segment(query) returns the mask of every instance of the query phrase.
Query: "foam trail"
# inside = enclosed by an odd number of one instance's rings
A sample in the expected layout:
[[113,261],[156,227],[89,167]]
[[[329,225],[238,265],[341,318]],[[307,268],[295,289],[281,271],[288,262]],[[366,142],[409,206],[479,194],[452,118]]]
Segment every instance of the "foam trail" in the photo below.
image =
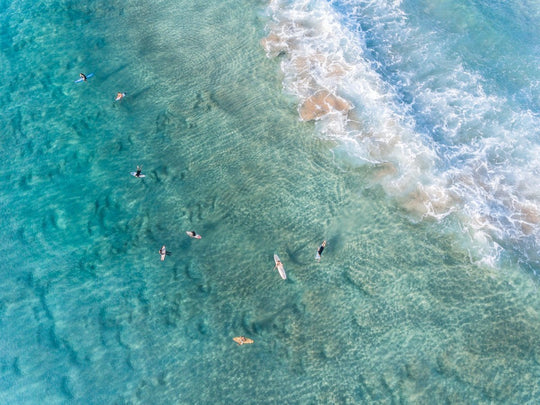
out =
[[[468,31],[464,29],[455,36],[426,27],[405,12],[401,2],[338,1],[331,4],[320,0],[289,2],[274,0],[269,5],[272,22],[268,27],[269,34],[261,43],[270,57],[280,57],[285,91],[298,97],[300,119],[315,120],[318,134],[341,142],[353,156],[378,168],[376,180],[416,218],[433,218],[439,221],[452,213],[463,225],[462,230],[479,251],[480,261],[495,264],[503,251],[516,253],[533,270],[539,266],[540,258],[537,247],[540,241],[540,197],[535,174],[540,172],[538,133],[540,119],[535,109],[534,85],[524,97],[508,98],[508,87],[489,77],[484,69],[485,61],[475,65],[464,48],[456,55],[456,44]],[[494,23],[483,17],[482,10],[474,9],[475,17],[466,23],[484,28]],[[524,66],[539,61],[535,53],[523,47]],[[536,68],[531,77],[540,77]],[[515,75],[528,75],[518,70]]]
[[[299,3],[291,7],[285,7],[277,1],[271,4],[275,23],[270,27],[270,34],[262,43],[270,57],[286,53],[282,61],[285,89],[299,97],[299,110],[301,118],[317,119],[320,132],[326,136],[347,143],[354,154],[369,163],[384,165],[386,173],[391,174],[391,180],[384,181],[385,189],[395,195],[421,195],[432,185],[427,182],[419,183],[425,173],[431,171],[437,159],[435,152],[424,144],[420,135],[414,131],[414,123],[395,103],[396,96],[390,86],[382,80],[369,59],[365,55],[363,44],[342,25],[327,4],[323,2]],[[318,108],[316,116],[303,113],[312,100],[321,93],[332,95],[336,99],[346,100],[339,105],[347,104],[348,108],[326,108],[329,103]],[[433,201],[423,199],[418,208],[422,214],[438,215],[446,211],[442,210],[435,211]],[[439,198],[446,201],[450,198],[441,194]]]

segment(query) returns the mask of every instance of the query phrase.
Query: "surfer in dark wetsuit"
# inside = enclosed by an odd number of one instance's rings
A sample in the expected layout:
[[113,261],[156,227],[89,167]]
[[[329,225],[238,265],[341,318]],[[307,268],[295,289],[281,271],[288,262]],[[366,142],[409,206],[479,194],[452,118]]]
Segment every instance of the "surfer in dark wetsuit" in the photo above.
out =
[[319,248],[318,247],[317,253],[320,259],[320,255],[321,256],[324,249],[326,245],[326,241],[323,241]]
[[168,252],[165,245],[164,244],[160,250],[159,249],[159,253],[161,256],[161,260],[164,261],[165,257],[166,256],[171,254],[171,252]]
[[141,175],[142,167],[138,166],[137,167],[137,171],[136,169],[135,177],[140,177]]
[[83,81],[87,81],[87,76],[85,74],[81,73],[80,72],[80,77]]

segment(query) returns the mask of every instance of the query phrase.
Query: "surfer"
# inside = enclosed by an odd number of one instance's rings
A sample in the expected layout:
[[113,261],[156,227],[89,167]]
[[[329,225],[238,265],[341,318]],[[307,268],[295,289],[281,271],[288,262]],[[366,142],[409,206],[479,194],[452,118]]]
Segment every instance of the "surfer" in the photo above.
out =
[[160,250],[159,249],[159,253],[161,256],[161,260],[163,261],[168,252],[166,251],[166,247],[164,244]]
[[201,235],[199,235],[194,231],[186,231],[187,235],[193,238],[200,239],[201,237]]
[[87,82],[88,79],[94,75],[93,73],[89,73],[88,75],[83,74],[85,73],[80,73],[79,75],[79,79],[75,80],[75,83]]
[[143,174],[142,173],[142,164],[141,166],[137,166],[137,168],[135,172],[130,172],[130,176],[131,175],[137,178],[142,178],[147,177]]
[[322,253],[326,245],[326,241],[324,240],[320,246],[317,251],[317,259],[320,260]]
[[239,345],[254,343],[252,342],[254,341],[243,336],[242,336],[234,338],[234,339],[238,344]]
[[120,100],[126,96],[126,94],[121,92],[118,92],[116,96],[115,101],[119,101]]
[[277,268],[280,275],[282,279],[286,279],[287,278],[285,270],[283,265],[280,259],[277,254],[274,254],[274,258],[275,264],[274,268]]

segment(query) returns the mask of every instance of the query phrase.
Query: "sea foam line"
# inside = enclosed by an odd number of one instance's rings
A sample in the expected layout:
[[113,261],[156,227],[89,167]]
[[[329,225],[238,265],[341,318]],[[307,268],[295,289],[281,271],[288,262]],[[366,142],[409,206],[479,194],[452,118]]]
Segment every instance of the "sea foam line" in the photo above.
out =
[[[346,144],[351,154],[363,161],[380,168],[377,178],[387,193],[393,196],[416,218],[432,218],[440,220],[453,213],[462,221],[470,240],[479,246],[483,262],[495,263],[501,252],[501,246],[516,251],[533,264],[539,257],[536,247],[540,239],[540,198],[537,181],[530,181],[530,173],[540,173],[538,136],[539,120],[536,114],[511,108],[505,98],[485,92],[482,78],[477,73],[468,71],[459,60],[452,60],[444,44],[440,46],[433,42],[432,33],[422,33],[407,24],[407,18],[399,8],[399,3],[369,2],[373,19],[370,35],[384,37],[375,57],[366,43],[366,34],[361,31],[353,31],[343,24],[344,16],[336,13],[328,3],[316,0],[293,2],[272,0],[269,7],[272,22],[268,26],[268,36],[261,42],[269,57],[280,57],[284,89],[298,98],[300,119],[315,120],[319,134]],[[358,16],[361,8],[355,7],[346,18]],[[409,43],[420,44],[413,50]],[[354,20],[350,27],[359,27]],[[410,69],[400,69],[408,64]]]

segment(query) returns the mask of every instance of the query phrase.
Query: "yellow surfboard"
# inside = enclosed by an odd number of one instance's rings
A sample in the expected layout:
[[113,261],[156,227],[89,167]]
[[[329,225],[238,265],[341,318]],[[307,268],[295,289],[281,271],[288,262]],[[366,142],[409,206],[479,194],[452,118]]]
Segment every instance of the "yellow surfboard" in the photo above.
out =
[[233,340],[240,345],[247,344],[251,344],[255,342],[251,339],[247,338],[243,336],[239,336],[241,337],[234,337]]

